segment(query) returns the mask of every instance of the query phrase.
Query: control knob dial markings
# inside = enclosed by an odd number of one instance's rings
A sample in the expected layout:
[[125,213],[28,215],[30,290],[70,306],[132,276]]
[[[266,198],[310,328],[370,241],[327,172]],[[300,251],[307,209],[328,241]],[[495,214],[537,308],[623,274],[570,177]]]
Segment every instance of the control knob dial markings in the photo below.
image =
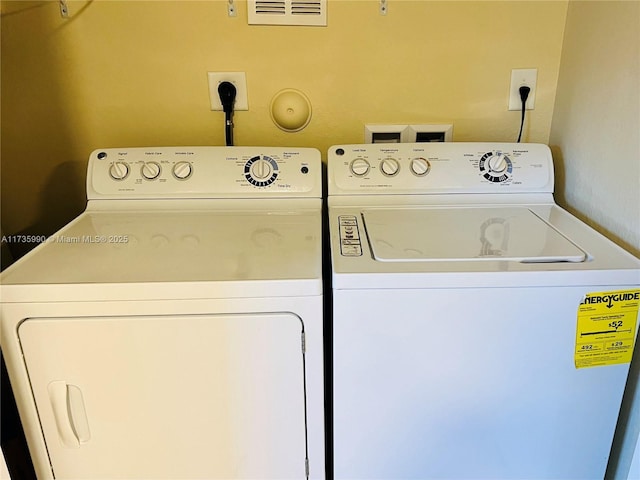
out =
[[129,167],[127,163],[119,161],[112,163],[109,169],[109,175],[115,180],[124,180],[129,174]]
[[247,161],[244,167],[244,175],[247,181],[251,184],[258,187],[265,187],[270,185],[277,179],[279,172],[279,168],[277,163],[273,158],[263,155],[259,156],[253,157]]
[[513,167],[511,159],[507,155],[500,151],[492,151],[484,154],[481,158],[479,164],[479,169],[484,178],[495,183],[500,183],[510,179]]

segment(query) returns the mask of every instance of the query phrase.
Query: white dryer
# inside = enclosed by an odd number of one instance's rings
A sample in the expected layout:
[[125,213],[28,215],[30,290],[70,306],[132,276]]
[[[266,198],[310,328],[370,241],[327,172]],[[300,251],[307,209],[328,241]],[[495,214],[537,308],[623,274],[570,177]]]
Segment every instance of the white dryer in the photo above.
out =
[[481,479],[604,478],[635,340],[640,289],[640,261],[556,205],[553,199],[553,161],[548,147],[536,144],[427,143],[419,144],[333,146],[328,153],[329,222],[331,235],[333,307],[333,450],[335,479]]
[[316,149],[237,147],[99,149],[90,155],[87,180],[88,206],[83,214],[2,273],[0,314],[2,347],[35,468],[40,479],[178,479],[324,478],[323,315],[321,265],[321,160]]

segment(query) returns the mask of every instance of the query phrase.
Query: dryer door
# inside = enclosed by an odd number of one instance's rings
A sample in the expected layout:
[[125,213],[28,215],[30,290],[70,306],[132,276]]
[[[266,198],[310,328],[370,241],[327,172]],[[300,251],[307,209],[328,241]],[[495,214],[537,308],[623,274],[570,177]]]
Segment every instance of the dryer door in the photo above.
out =
[[306,440],[304,357],[301,336],[303,325],[300,318],[290,313],[162,317],[28,319],[19,327],[19,335],[55,478],[71,479],[142,478],[156,479],[219,478],[230,479],[305,478]]

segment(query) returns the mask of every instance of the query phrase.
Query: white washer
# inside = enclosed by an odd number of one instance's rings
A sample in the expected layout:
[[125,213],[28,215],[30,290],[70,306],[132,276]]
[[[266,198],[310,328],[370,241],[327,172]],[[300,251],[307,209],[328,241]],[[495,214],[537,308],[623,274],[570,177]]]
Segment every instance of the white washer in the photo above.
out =
[[[335,479],[428,479],[603,478],[626,380],[637,326],[637,307],[640,285],[640,261],[553,203],[553,161],[548,146],[534,144],[427,143],[419,144],[334,146],[328,151],[328,198],[332,256],[333,322],[333,447]],[[616,312],[622,307],[623,325],[605,326],[606,333],[588,330],[596,321],[587,302],[579,324],[577,315],[582,301],[586,302],[623,300],[612,305]]]
[[159,148],[100,149],[90,155],[87,180],[88,204],[85,212],[2,274],[0,315],[3,351],[38,477],[42,479],[187,478],[256,479],[324,478],[323,309],[321,268],[321,162],[318,150],[295,148],[219,147]]

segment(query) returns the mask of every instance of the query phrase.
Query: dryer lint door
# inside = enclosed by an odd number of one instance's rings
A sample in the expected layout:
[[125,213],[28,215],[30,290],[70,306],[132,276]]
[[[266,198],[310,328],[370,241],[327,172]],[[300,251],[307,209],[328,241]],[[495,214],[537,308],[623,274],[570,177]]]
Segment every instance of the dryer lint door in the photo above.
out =
[[370,209],[362,212],[368,240],[375,259],[384,262],[421,262],[506,260],[529,263],[560,262],[583,262],[588,255],[539,216],[526,207],[466,207],[450,208],[410,208]]
[[301,337],[303,326],[300,317],[287,313],[274,314],[155,317],[51,319],[28,319],[19,327],[19,334],[36,404],[55,477],[69,479],[126,478],[182,479],[193,478],[253,479],[258,478],[305,478],[306,440],[304,365]]

